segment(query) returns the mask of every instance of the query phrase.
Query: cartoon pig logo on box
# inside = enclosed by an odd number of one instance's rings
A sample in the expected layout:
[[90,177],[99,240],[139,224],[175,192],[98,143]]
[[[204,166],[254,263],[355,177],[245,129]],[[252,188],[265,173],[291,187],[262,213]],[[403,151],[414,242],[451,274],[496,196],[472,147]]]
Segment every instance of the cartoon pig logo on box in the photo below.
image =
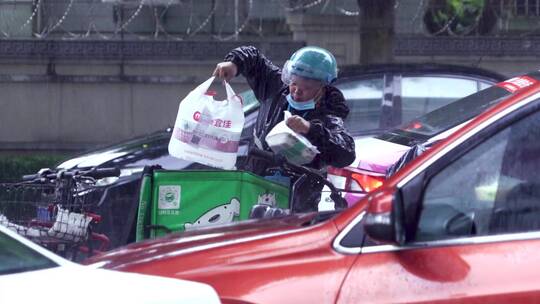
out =
[[231,203],[221,205],[214,208],[208,211],[197,219],[194,223],[185,223],[183,228],[187,231],[202,227],[213,225],[221,224],[232,223],[235,216],[239,216],[240,212],[240,203],[238,199],[234,198],[229,202]]

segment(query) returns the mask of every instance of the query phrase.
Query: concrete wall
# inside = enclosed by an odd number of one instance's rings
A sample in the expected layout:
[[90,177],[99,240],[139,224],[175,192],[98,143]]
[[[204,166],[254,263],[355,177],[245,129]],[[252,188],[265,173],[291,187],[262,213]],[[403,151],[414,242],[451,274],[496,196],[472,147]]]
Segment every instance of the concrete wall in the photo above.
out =
[[[150,132],[173,124],[179,102],[191,89],[211,75],[215,62],[199,63],[184,67],[177,63],[125,64],[125,76],[154,76],[138,81],[134,79],[126,81],[110,72],[119,69],[118,65],[94,64],[57,64],[56,69],[59,76],[53,77],[46,76],[46,66],[32,65],[27,68],[44,70],[44,74],[35,74],[31,77],[27,74],[11,81],[0,82],[0,105],[2,109],[0,124],[0,136],[2,149],[84,149],[96,145],[115,141]],[[240,91],[246,89],[245,83],[234,86]],[[180,74],[185,74],[190,76],[183,79]]]
[[[126,60],[82,58],[78,60],[69,56],[54,56],[54,60],[45,58],[5,59],[0,61],[0,141],[0,150],[82,150],[148,133],[174,124],[179,103],[192,89],[210,77],[216,65],[232,46],[218,44],[194,52],[197,57],[184,56],[183,60],[175,60],[160,58],[152,60]],[[282,64],[294,50],[302,45],[297,43],[288,44],[278,43],[259,45],[276,64]],[[233,89],[239,92],[249,89],[243,78],[239,77],[232,81]],[[226,98],[222,85],[216,81],[212,87],[221,94],[217,97]],[[0,56],[2,53],[2,44],[0,44]],[[18,48],[13,46],[14,54]],[[197,58],[207,56],[206,60]],[[221,52],[215,48],[222,48]]]
[[[209,37],[199,37],[198,41],[89,41],[47,41],[31,39],[18,41],[0,40],[0,149],[7,150],[42,149],[80,150],[150,132],[173,124],[179,101],[193,88],[210,76],[216,64],[233,47],[251,42],[212,41]],[[479,66],[511,76],[540,68],[540,39],[535,37],[503,36],[479,37],[435,37],[427,35],[422,25],[422,7],[427,1],[404,0],[399,2],[395,17],[396,40],[393,53],[395,62],[429,62]],[[281,64],[295,50],[305,44],[324,46],[335,54],[340,65],[358,64],[361,54],[358,17],[335,14],[318,15],[295,12],[287,15],[287,22],[293,34],[292,40],[288,38],[273,39],[269,42],[255,41],[275,63]],[[233,86],[238,92],[248,88],[241,79],[235,79]]]
[[[480,67],[500,73],[509,77],[522,74],[540,68],[540,37],[531,35],[521,36],[506,31],[497,24],[490,35],[482,36],[434,36],[428,33],[423,21],[425,9],[429,1],[409,0],[403,0],[398,3],[395,11],[394,28],[395,36],[393,48],[393,62],[438,63]],[[361,56],[361,42],[359,23],[359,16],[353,16],[325,13],[315,13],[294,12],[287,15],[287,21],[293,33],[293,39],[303,41],[307,44],[325,47],[334,53],[340,65],[347,64],[359,64]],[[528,28],[535,28],[536,23],[531,23]],[[373,24],[373,31],[377,30],[378,24]]]
[[394,51],[395,61],[400,62],[428,62],[453,64],[479,67],[494,71],[504,75],[511,76],[520,75],[540,68],[540,37],[495,37],[491,36],[481,37],[430,37],[407,35],[403,35],[396,38],[396,47]]
[[473,66],[497,72],[510,78],[515,76],[522,75],[529,72],[540,69],[540,56],[526,56],[522,57],[510,56],[470,56],[467,58],[460,56],[442,55],[438,56],[425,56],[419,55],[417,56],[397,56],[397,61],[405,63],[410,62],[429,62],[451,64],[463,66]]
[[322,18],[317,15],[295,13],[287,15],[287,21],[293,33],[293,39],[296,41],[304,41],[309,45],[316,45],[327,49],[333,53],[339,65],[343,65],[358,64],[360,57],[360,37],[359,32],[358,17],[354,16],[332,15],[326,15]]
[[[536,32],[539,17],[528,18],[528,24],[524,27],[518,27],[522,18],[514,17],[510,18],[505,14],[499,14],[499,18],[489,33],[483,36],[434,36],[428,32],[423,22],[424,10],[430,1],[408,0],[401,0],[395,14],[395,23],[396,41],[394,51],[394,58],[396,62],[426,62],[451,64],[480,67],[500,73],[509,77],[529,72],[540,68],[540,40]],[[498,8],[500,3],[510,9],[511,1],[495,1],[491,4]]]

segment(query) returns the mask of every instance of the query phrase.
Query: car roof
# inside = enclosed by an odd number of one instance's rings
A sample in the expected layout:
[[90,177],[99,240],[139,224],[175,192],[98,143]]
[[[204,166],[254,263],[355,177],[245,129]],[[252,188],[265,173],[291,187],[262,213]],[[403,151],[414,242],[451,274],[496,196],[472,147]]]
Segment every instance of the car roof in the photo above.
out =
[[392,64],[380,64],[358,65],[347,65],[340,67],[338,82],[343,78],[347,78],[371,74],[395,73],[406,74],[428,74],[451,75],[460,75],[466,77],[471,77],[480,78],[494,82],[499,82],[509,78],[496,72],[477,67],[466,66],[447,64],[425,63],[394,63]]

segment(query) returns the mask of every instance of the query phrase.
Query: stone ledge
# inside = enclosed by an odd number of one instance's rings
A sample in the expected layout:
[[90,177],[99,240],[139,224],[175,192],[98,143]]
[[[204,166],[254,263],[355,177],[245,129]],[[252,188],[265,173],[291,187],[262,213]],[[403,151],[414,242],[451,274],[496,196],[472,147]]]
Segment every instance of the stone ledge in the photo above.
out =
[[277,61],[285,61],[297,49],[303,46],[303,42],[270,42],[248,41],[221,42],[215,41],[206,42],[198,41],[90,41],[36,40],[29,39],[25,40],[0,40],[0,59],[17,59],[92,60],[183,60],[191,61],[196,60],[221,60],[229,50],[241,45],[253,45],[258,47],[270,58]]
[[413,36],[396,36],[394,47],[394,55],[399,56],[479,56],[538,56],[540,53],[540,37],[462,37],[435,37]]
[[109,83],[133,83],[176,84],[191,84],[203,81],[203,78],[195,76],[180,76],[138,75],[55,75],[10,75],[0,74],[0,83]]
[[297,31],[308,31],[331,32],[359,32],[358,16],[326,15],[318,16],[302,14],[288,14],[286,17],[287,24],[290,26],[293,33]]

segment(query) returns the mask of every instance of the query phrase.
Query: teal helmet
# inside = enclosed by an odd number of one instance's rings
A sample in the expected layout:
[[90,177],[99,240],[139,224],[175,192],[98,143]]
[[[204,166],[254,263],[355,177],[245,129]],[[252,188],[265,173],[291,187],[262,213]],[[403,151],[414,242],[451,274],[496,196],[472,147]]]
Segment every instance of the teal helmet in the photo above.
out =
[[325,84],[329,84],[336,80],[338,71],[335,57],[327,50],[319,47],[311,46],[307,46],[296,51],[285,64],[282,73],[282,80],[288,84],[291,82],[291,76],[295,75],[310,79],[318,80]]

